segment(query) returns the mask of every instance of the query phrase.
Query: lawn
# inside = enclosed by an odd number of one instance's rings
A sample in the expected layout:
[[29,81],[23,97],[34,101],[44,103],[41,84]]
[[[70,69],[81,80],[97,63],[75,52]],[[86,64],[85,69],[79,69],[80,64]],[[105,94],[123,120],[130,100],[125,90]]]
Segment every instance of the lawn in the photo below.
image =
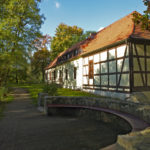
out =
[[13,95],[11,95],[11,91],[8,91],[8,89],[4,87],[0,87],[0,119],[3,115],[3,112],[6,104],[10,102],[14,99]]
[[[25,88],[29,91],[30,94],[32,99],[33,99],[33,103],[36,104],[37,104],[38,93],[43,92],[43,90],[44,84],[25,84],[23,85],[17,85],[18,87]],[[62,88],[58,88],[57,91],[57,95],[60,96],[80,96],[95,97],[101,97],[90,93],[89,93],[77,90],[74,90]]]

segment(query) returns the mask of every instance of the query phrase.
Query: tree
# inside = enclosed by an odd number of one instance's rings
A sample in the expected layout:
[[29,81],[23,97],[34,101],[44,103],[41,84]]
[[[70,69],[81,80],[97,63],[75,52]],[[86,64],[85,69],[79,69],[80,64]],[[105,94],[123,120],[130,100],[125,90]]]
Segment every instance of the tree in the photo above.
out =
[[46,34],[47,35],[43,35],[35,40],[34,43],[34,44],[37,49],[38,50],[45,49],[49,50],[47,49],[51,49],[50,48],[51,37],[50,36]]
[[45,75],[45,70],[44,68],[49,64],[50,60],[50,52],[48,50],[44,49],[40,50],[38,50],[38,51],[34,53],[31,63],[32,67],[32,71],[34,75],[36,75],[40,76],[40,73],[42,73],[42,80],[44,83]]
[[42,37],[36,39],[34,42],[34,44],[38,51],[35,52],[32,58],[31,64],[32,68],[32,72],[36,77],[38,74],[39,78],[41,73],[42,75],[42,80],[44,83],[45,75],[45,67],[49,64],[50,60],[50,51],[48,49],[50,48],[50,44],[51,38],[49,35],[45,35],[41,36]]
[[69,26],[65,24],[61,23],[56,29],[56,32],[54,37],[52,38],[51,43],[51,52],[52,50],[51,56],[52,60],[61,52],[67,49],[73,45],[74,44],[80,41],[81,41],[81,37],[83,34],[83,29],[76,26]]
[[[14,73],[14,70],[13,72],[9,71],[15,68],[13,67],[16,66],[15,70],[16,82],[18,82],[18,73],[20,70],[20,68],[26,70],[26,68],[23,63],[21,63],[23,60],[27,62],[29,50],[30,52],[33,48],[34,50],[34,45],[32,43],[39,35],[40,37],[40,32],[39,30],[44,20],[44,16],[39,14],[40,10],[38,6],[40,0],[1,0],[0,5],[0,11],[1,9],[0,18],[0,50],[1,60],[4,60],[3,62],[3,66],[7,65],[7,61],[5,61],[4,59],[6,55],[11,57],[8,58],[12,59],[11,63],[10,63],[9,67],[5,68],[6,71],[0,70],[0,72],[6,72],[4,73],[6,74],[0,77],[3,82],[3,78],[8,72],[8,76],[10,76],[9,74]],[[18,59],[21,58],[23,59]]]
[[141,24],[141,28],[145,30],[149,30],[150,32],[150,0],[143,0],[144,5],[148,8],[145,10],[143,15],[140,14],[135,12],[133,15],[134,18],[133,19],[136,24]]

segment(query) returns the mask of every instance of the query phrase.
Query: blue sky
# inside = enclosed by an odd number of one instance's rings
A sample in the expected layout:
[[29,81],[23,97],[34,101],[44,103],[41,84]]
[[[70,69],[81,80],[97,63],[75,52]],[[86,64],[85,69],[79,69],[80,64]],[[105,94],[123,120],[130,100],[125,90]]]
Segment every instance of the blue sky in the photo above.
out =
[[50,36],[54,36],[56,27],[61,23],[64,23],[68,25],[76,25],[84,29],[84,31],[92,30],[93,31],[98,31],[101,27],[105,27],[117,20],[125,16],[135,10],[141,13],[143,13],[143,12],[146,8],[143,3],[142,0],[42,0],[41,5],[40,3],[41,13],[47,18],[42,26],[41,30],[43,34],[49,34]]

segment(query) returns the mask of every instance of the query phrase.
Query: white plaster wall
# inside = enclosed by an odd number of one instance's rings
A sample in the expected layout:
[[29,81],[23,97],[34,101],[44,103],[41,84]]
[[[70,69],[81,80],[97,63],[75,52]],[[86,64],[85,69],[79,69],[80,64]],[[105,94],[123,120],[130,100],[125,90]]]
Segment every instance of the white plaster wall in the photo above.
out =
[[123,57],[125,53],[126,45],[122,45],[122,46],[117,47],[117,58],[122,57]]
[[100,54],[98,53],[94,55],[93,62],[95,63],[100,62]]
[[[56,83],[59,83],[59,77],[60,69],[63,73],[62,81],[63,83],[63,87],[66,88],[77,89],[75,88],[81,89],[82,87],[83,77],[82,79],[83,73],[82,67],[83,65],[83,60],[84,59],[80,58],[79,59],[69,62],[66,63],[56,67],[55,69],[57,73],[55,74],[57,74],[56,79]],[[74,79],[74,67],[76,67],[77,68],[76,79]],[[68,71],[68,78],[66,81],[66,68]]]

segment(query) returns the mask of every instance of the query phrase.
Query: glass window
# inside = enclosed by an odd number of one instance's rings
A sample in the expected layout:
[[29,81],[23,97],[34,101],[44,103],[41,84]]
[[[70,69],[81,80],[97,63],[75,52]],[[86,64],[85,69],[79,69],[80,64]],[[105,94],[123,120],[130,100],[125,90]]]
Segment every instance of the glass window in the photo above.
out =
[[77,72],[77,68],[75,66],[74,68],[74,79],[76,79]]

